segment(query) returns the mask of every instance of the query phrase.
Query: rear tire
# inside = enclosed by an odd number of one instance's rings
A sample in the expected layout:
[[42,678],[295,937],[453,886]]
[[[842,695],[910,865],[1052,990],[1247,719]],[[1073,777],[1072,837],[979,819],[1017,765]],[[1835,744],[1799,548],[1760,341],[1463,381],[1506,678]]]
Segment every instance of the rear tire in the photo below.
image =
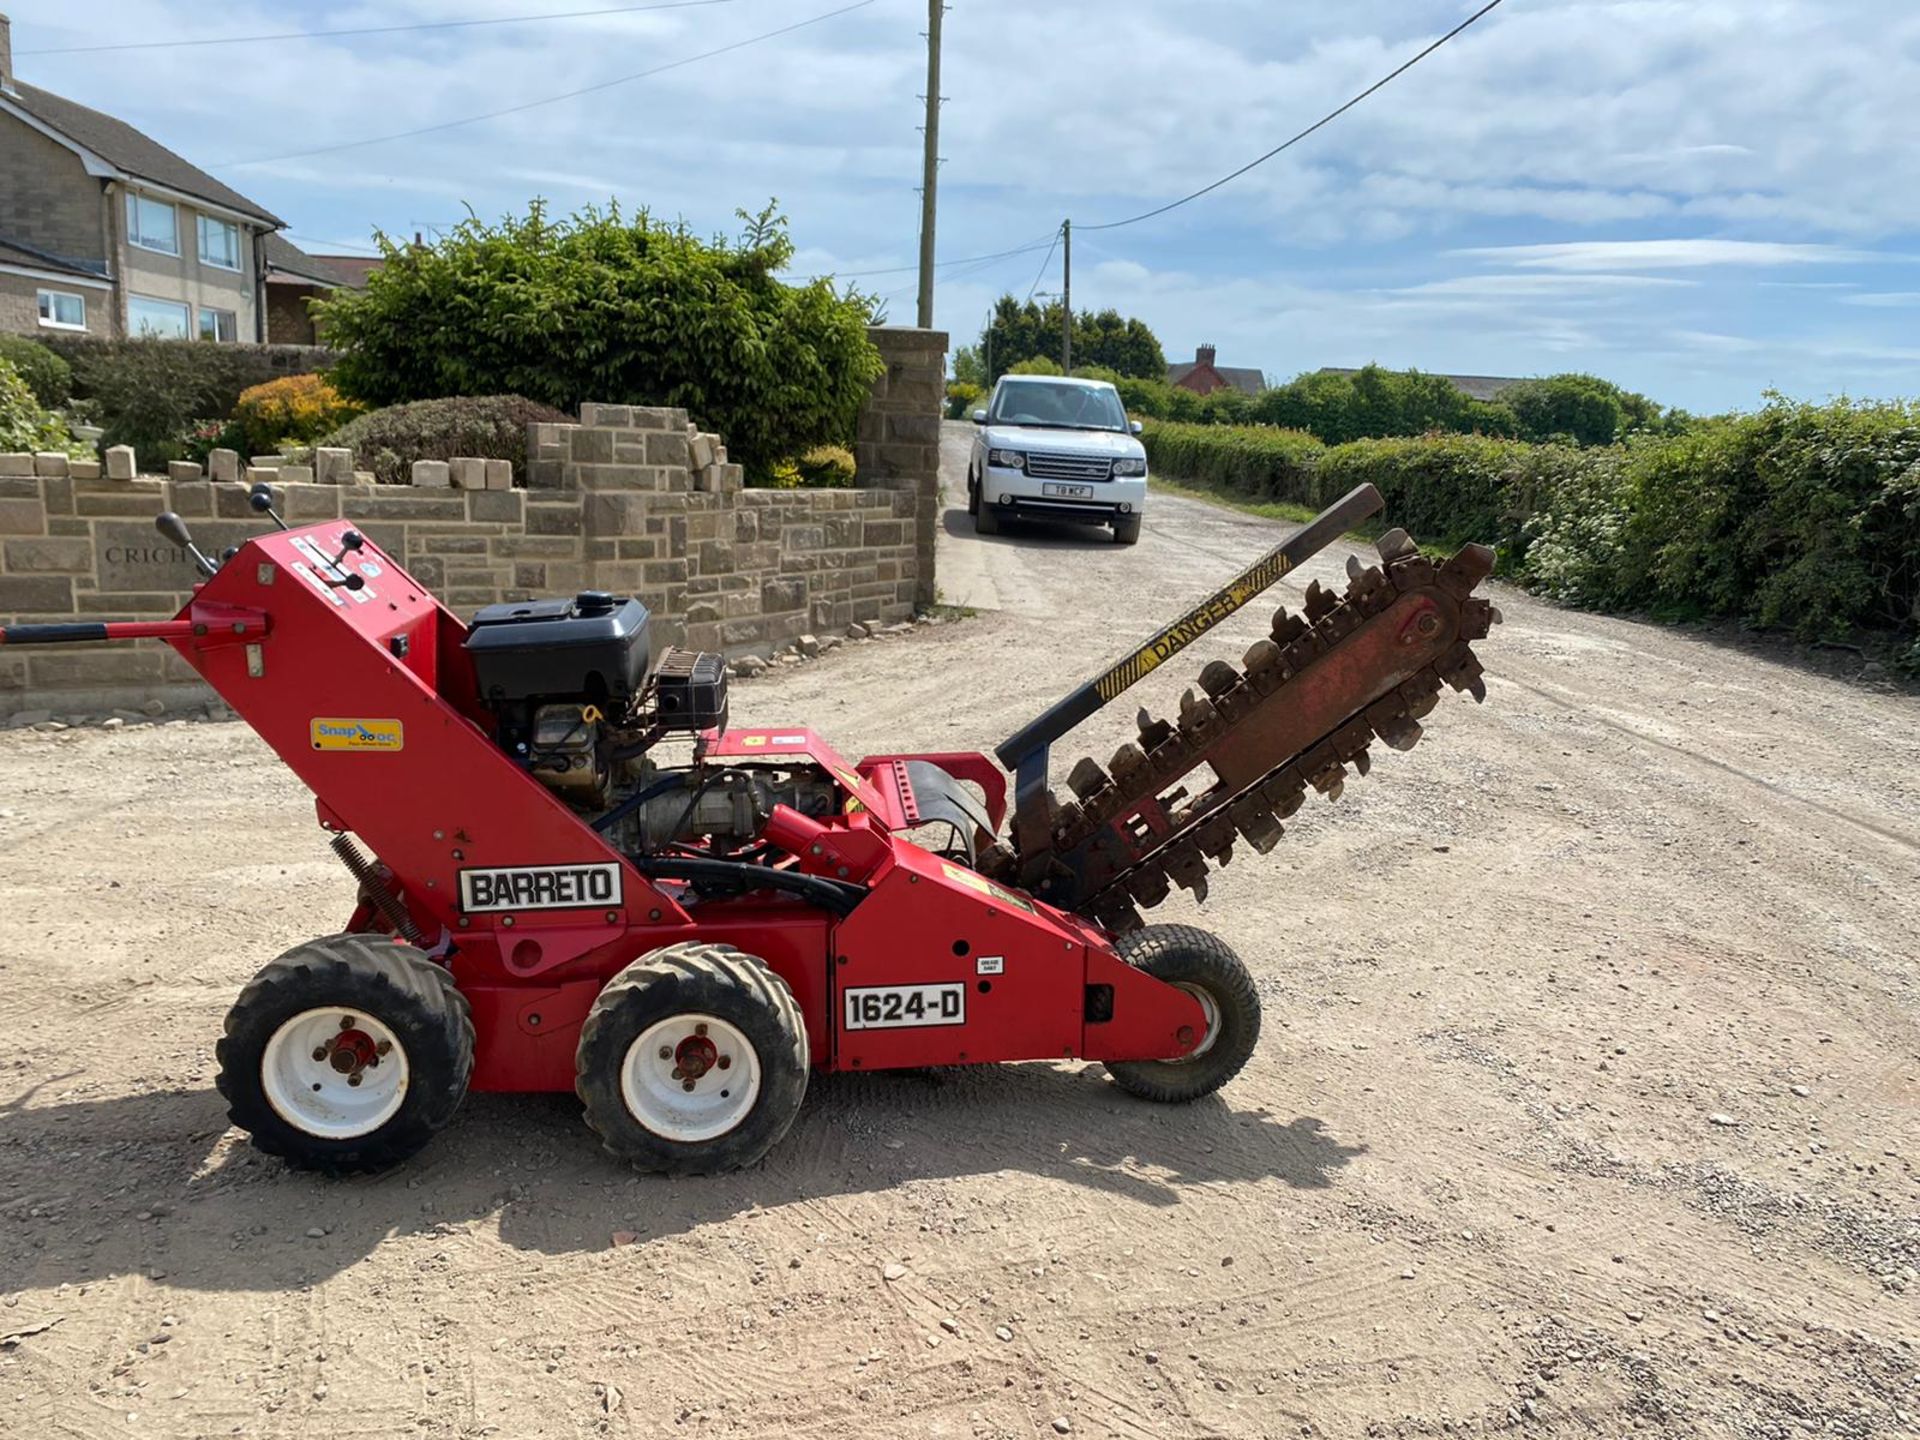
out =
[[465,1095],[473,1067],[474,1033],[467,1002],[448,971],[418,949],[384,936],[345,933],[301,944],[263,968],[230,1009],[216,1052],[221,1069],[215,1084],[229,1106],[229,1119],[248,1133],[255,1148],[301,1169],[340,1174],[380,1171],[411,1157],[452,1119]]
[[1116,517],[1113,523],[1113,532],[1116,543],[1123,545],[1135,545],[1140,538],[1143,516],[1137,512],[1129,515]]
[[983,497],[978,499],[975,514],[975,526],[977,534],[985,536],[1001,534],[1001,516]]
[[577,1053],[576,1088],[588,1122],[609,1152],[644,1170],[673,1175],[712,1174],[741,1168],[757,1162],[792,1127],[807,1089],[810,1059],[804,1020],[787,984],[761,960],[724,944],[683,943],[655,950],[629,965],[601,991],[583,1027]]
[[1114,949],[1130,965],[1194,995],[1208,1012],[1212,1024],[1193,1054],[1176,1061],[1106,1061],[1106,1067],[1120,1088],[1142,1098],[1164,1103],[1187,1103],[1216,1091],[1242,1069],[1257,1043],[1261,1024],[1261,1005],[1252,978],[1237,955],[1219,938],[1189,925],[1150,926],[1119,938]]
[[980,498],[977,484],[974,479],[970,476],[967,483],[967,513],[971,516],[977,516],[980,508]]

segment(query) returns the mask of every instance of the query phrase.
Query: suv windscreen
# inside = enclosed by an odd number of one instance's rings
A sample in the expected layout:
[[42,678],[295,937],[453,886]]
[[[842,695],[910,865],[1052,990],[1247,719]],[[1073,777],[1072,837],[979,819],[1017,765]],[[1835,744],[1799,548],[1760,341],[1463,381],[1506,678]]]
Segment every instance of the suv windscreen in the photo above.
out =
[[1128,420],[1116,391],[1109,386],[1053,383],[1045,379],[1009,379],[1001,381],[989,418],[989,422],[1125,432]]

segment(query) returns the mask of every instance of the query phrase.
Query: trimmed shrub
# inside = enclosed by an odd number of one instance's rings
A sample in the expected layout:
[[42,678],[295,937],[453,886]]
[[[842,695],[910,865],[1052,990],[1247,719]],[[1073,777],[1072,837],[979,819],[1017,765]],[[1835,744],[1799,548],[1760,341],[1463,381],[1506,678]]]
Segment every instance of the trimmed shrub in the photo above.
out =
[[840,446],[817,446],[800,457],[798,466],[804,485],[815,488],[851,488],[855,482],[857,467],[855,458],[851,452]]
[[432,399],[366,412],[316,441],[319,446],[351,448],[358,467],[371,470],[380,484],[410,484],[412,463],[418,459],[447,460],[462,456],[510,460],[523,485],[527,462],[527,426],[532,423],[572,422],[575,417],[553,407],[516,395]]
[[1313,435],[1264,427],[1223,427],[1200,424],[1150,423],[1142,434],[1152,469],[1173,478],[1221,487],[1252,498],[1273,499],[1308,505],[1318,504],[1315,475],[1325,448]]
[[946,393],[947,399],[947,419],[965,419],[974,408],[979,408],[983,390],[979,385],[957,380],[949,383]]
[[106,392],[119,393],[126,387],[118,373],[124,367],[134,367],[136,382],[156,370],[150,355],[156,351],[169,354],[174,363],[166,368],[175,381],[190,391],[196,403],[188,407],[191,415],[214,419],[228,419],[241,391],[285,375],[324,371],[338,357],[323,347],[213,343],[146,337],[110,340],[87,336],[48,336],[42,343],[69,363],[72,373],[72,394],[78,398],[100,397]]
[[72,391],[72,368],[67,362],[47,346],[21,336],[0,335],[0,359],[9,363],[33,393],[42,409],[57,410],[67,405]]
[[1323,455],[1319,473],[1319,503],[1329,502],[1362,483],[1373,483],[1385,498],[1387,516],[1416,535],[1435,542],[1481,541],[1499,548],[1503,570],[1515,570],[1523,557],[1532,493],[1540,472],[1529,447],[1521,443],[1468,435],[1431,435],[1417,439],[1368,439],[1335,446]]
[[244,439],[246,453],[265,453],[289,445],[307,445],[361,413],[363,407],[340,396],[322,376],[309,374],[285,377],[246,389],[237,399],[232,417]]
[[429,246],[399,246],[382,238],[384,262],[363,291],[342,290],[314,307],[316,318],[346,353],[329,376],[344,394],[377,405],[479,393],[514,393],[569,410],[588,400],[685,408],[700,427],[724,435],[731,455],[753,473],[818,444],[851,442],[857,415],[885,364],[867,334],[871,303],[821,281],[794,287],[775,278],[792,260],[793,246],[772,210],[750,218],[741,240],[702,242],[680,226],[591,209],[556,223],[537,201],[526,216],[487,226],[472,218]]

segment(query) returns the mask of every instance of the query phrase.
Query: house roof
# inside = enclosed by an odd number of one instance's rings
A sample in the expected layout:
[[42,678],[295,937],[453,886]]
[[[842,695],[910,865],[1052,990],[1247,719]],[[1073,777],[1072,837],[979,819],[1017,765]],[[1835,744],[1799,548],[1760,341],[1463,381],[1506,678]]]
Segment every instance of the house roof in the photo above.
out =
[[346,272],[330,259],[309,255],[277,233],[269,233],[264,238],[264,252],[268,273],[268,283],[318,284],[329,288],[362,288],[365,279]]
[[128,175],[225,207],[275,228],[285,222],[125,122],[16,79],[14,92],[5,97],[32,117]]
[[[1480,400],[1493,400],[1504,390],[1520,382],[1520,377],[1440,374],[1436,377],[1446,380],[1458,390],[1472,398]],[[1340,367],[1324,367],[1317,373],[1349,376],[1359,373],[1358,368]]]
[[[1214,364],[1211,369],[1232,387],[1250,396],[1258,395],[1265,387],[1264,373],[1257,368],[1224,366]],[[1197,361],[1169,364],[1167,371],[1167,382],[1172,385],[1177,385],[1197,368]]]
[[360,288],[364,287],[368,276],[382,268],[386,259],[377,256],[339,255],[318,255],[313,257],[343,277],[344,283]]
[[108,272],[104,262],[83,261],[61,256],[0,234],[0,264],[11,264],[99,280],[107,279]]

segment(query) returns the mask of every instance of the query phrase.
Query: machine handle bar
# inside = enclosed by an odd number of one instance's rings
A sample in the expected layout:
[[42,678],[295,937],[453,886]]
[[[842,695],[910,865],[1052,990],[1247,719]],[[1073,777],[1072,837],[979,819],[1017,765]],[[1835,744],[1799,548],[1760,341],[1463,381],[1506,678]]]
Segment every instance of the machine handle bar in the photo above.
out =
[[186,639],[205,629],[205,624],[191,620],[145,622],[85,622],[0,625],[0,645],[19,645],[24,646],[95,642],[131,639]]

